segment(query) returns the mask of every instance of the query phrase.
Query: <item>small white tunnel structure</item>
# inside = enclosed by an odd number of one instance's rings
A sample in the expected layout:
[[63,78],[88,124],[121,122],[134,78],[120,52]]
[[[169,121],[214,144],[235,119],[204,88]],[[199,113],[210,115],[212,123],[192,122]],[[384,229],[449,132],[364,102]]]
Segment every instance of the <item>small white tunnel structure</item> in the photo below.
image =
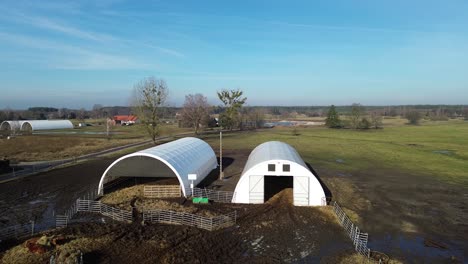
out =
[[0,130],[5,131],[18,131],[21,129],[22,125],[25,121],[14,121],[8,120],[10,121],[3,121],[0,125]]
[[313,173],[307,166],[295,149],[289,145],[285,143],[277,141],[270,141],[257,146],[251,153],[235,189],[235,193],[232,202],[237,203],[254,204],[263,203],[279,191],[285,186],[288,188],[293,188],[293,197],[294,205],[299,206],[317,206],[326,205],[326,199],[324,191],[319,181]]
[[104,172],[99,183],[98,194],[104,195],[104,185],[120,177],[177,177],[184,196],[187,197],[191,195],[190,181],[187,174],[197,174],[197,179],[193,182],[195,186],[201,182],[218,166],[216,156],[211,146],[201,139],[191,137],[187,137],[123,156],[112,163]]
[[43,130],[67,129],[71,129],[74,128],[74,127],[71,121],[67,120],[25,120],[27,121],[22,121],[21,127],[21,131],[30,131],[28,132]]

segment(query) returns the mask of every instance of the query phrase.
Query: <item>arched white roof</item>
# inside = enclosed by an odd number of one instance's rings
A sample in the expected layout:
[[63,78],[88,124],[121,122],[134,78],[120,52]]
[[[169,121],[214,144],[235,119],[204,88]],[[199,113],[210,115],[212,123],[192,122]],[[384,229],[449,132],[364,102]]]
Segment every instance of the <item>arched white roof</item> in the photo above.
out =
[[273,160],[285,160],[289,161],[294,162],[306,168],[308,168],[300,156],[295,149],[288,144],[283,142],[277,141],[269,141],[261,144],[254,149],[249,156],[248,160],[243,170],[243,174],[255,166],[261,163]]
[[0,130],[20,130],[22,125],[25,122],[23,121],[14,121],[8,120],[10,121],[3,121],[0,125]]
[[29,125],[31,127],[32,131],[43,130],[65,129],[67,129],[73,128],[73,125],[71,121],[67,120],[28,120],[23,122],[21,125],[21,130],[27,130],[27,126]]
[[[320,183],[316,177],[293,147],[283,142],[275,141],[270,141],[257,146],[250,154],[241,176],[236,186],[234,197],[232,203],[264,203],[265,183],[264,177],[279,177],[284,176],[293,178],[294,205],[324,205],[325,193]],[[274,165],[274,170],[269,170],[269,165]],[[283,165],[289,165],[289,169],[285,170]]]
[[[188,137],[126,155],[118,159],[111,164],[102,175],[99,185],[99,194],[103,194],[104,188],[104,184],[113,180],[119,177],[164,177],[158,172],[162,172],[166,177],[172,173],[177,177],[180,183],[183,193],[185,197],[191,195],[190,182],[188,179],[188,174],[197,174],[197,178],[194,182],[195,186],[203,180],[213,169],[217,168],[217,161],[216,156],[212,148],[204,141],[200,139],[191,137]],[[143,161],[140,159],[150,158]]]

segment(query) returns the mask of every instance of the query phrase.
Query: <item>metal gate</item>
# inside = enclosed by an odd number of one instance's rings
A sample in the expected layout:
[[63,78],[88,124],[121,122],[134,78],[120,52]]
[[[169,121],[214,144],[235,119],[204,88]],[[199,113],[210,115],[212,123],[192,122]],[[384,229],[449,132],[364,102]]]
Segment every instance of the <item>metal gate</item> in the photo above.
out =
[[309,177],[296,177],[295,175],[293,182],[294,205],[299,206],[308,206],[309,204]]
[[264,176],[260,176],[250,175],[249,180],[249,203],[256,204],[260,203],[264,203]]

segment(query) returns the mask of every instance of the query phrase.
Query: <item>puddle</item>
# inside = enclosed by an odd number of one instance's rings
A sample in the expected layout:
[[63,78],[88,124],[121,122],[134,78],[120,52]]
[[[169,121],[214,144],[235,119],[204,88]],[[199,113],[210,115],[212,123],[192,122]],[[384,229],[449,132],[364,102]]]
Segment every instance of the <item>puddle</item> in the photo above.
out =
[[342,173],[338,173],[336,174],[340,177],[348,177],[352,176],[352,174]]
[[318,252],[314,250],[314,251],[311,255],[309,252],[309,255],[304,257],[298,261],[291,262],[294,263],[320,263],[321,259],[326,256],[331,256],[335,254],[341,253],[345,250],[350,251],[348,252],[353,252],[352,241],[342,242],[332,241],[334,242],[323,244],[322,243],[318,249]]
[[388,234],[382,237],[377,237],[373,236],[368,240],[368,245],[371,250],[382,252],[388,255],[392,258],[403,259],[407,263],[434,263],[441,262],[444,260],[450,259],[454,257],[459,260],[463,260],[464,258],[463,250],[458,246],[441,239],[433,239],[437,242],[447,246],[447,249],[425,246],[425,241],[424,237],[418,236],[405,236],[401,235],[393,236]]
[[42,203],[47,202],[47,200],[40,199],[36,199],[38,200],[35,200],[28,202],[28,204],[33,205],[39,204]]
[[434,150],[436,151],[432,151],[432,152],[438,154],[447,155],[451,156],[449,155],[454,155],[454,152],[453,151],[445,150]]
[[[33,132],[33,134],[38,135],[45,135],[64,134],[74,134],[81,135],[106,135],[107,133],[106,131],[45,131],[43,132]],[[109,134],[115,135],[118,134],[125,134],[122,132],[109,132]]]
[[344,163],[346,162],[342,159],[337,159],[335,160],[336,162],[342,164],[340,163]]

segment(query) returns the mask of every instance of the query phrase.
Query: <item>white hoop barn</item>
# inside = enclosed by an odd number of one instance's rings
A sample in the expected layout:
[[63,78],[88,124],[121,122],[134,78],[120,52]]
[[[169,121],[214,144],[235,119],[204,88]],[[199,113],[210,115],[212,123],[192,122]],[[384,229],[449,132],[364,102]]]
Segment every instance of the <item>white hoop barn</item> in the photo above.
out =
[[99,183],[99,187],[98,191],[100,195],[104,195],[104,185],[121,177],[158,177],[162,178],[171,177],[177,177],[184,196],[187,197],[191,195],[190,181],[187,174],[197,174],[197,178],[194,182],[195,186],[201,182],[212,170],[217,168],[217,161],[216,156],[212,148],[205,142],[197,138],[189,137],[181,139],[123,156],[112,163],[103,174]]
[[67,120],[27,120],[22,122],[21,127],[21,131],[31,132],[34,131],[45,130],[66,129],[73,129],[74,127],[71,121]]
[[280,191],[285,188],[293,188],[293,197],[294,205],[301,206],[317,206],[326,205],[325,194],[323,188],[318,180],[307,166],[295,149],[286,143],[275,141],[271,141],[262,144],[258,146],[251,152],[241,177],[237,184],[232,202],[235,203],[249,203],[254,204],[259,203],[263,203]]

